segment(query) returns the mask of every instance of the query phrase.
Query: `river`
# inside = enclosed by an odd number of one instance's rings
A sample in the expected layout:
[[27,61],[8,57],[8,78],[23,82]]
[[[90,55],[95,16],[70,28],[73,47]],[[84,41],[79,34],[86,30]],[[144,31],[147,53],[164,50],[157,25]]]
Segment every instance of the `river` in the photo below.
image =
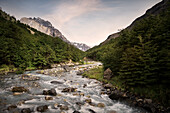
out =
[[[40,78],[36,80],[24,80],[22,79],[22,75],[10,74],[3,76],[1,76],[0,89],[0,113],[8,113],[12,112],[19,113],[25,108],[29,108],[33,113],[38,113],[37,108],[38,106],[47,105],[48,109],[44,112],[47,113],[74,113],[72,112],[79,113],[114,113],[139,113],[144,112],[137,108],[133,108],[121,102],[112,100],[109,98],[107,94],[101,95],[101,90],[105,90],[100,82],[96,80],[82,77],[81,75],[77,75],[77,73],[79,69],[83,69],[85,67],[92,67],[98,65],[100,65],[100,63],[93,63],[95,64],[82,65],[71,67],[71,70],[67,72],[66,71],[59,73],[61,74],[57,76],[53,76],[42,74],[40,74],[36,73],[40,70],[28,71],[26,71],[25,74],[33,75],[35,77]],[[11,90],[12,88],[17,86],[22,86],[28,89],[30,91],[20,94],[14,94]],[[48,96],[43,94],[43,90],[50,90],[51,88],[55,88],[57,95],[55,96]],[[69,88],[70,87],[75,88],[77,89],[72,92],[63,92],[64,87],[65,89]],[[16,105],[18,107],[16,108],[10,108],[8,107],[12,105]],[[53,97],[50,99],[45,99],[45,97]],[[65,108],[60,108],[61,106],[65,106]],[[51,82],[54,81],[56,82]],[[87,102],[90,101],[92,102]]]

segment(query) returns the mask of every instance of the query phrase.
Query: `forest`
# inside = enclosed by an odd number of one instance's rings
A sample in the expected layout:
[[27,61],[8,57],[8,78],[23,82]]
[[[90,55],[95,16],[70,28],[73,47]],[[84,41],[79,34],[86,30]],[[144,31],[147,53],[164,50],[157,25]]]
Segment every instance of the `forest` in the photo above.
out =
[[117,78],[122,89],[129,90],[133,92],[153,99],[165,105],[170,105],[170,102],[168,98],[170,98],[170,89],[169,91],[170,81],[169,83],[170,78],[169,74],[170,74],[170,35],[170,11],[169,9],[157,15],[150,15],[149,17],[145,18],[136,24],[131,30],[125,29],[120,32],[120,36],[114,39],[112,39],[105,44],[97,46],[87,51],[87,55],[88,57],[102,62],[104,66],[104,71],[109,67],[112,71],[112,79]]
[[17,69],[22,71],[28,68],[40,68],[49,67],[50,64],[64,62],[70,60],[70,59],[75,62],[80,61],[85,53],[72,45],[68,44],[57,37],[52,37],[43,33],[40,32],[24,24],[20,23],[20,21],[16,21],[15,17],[11,16],[0,10],[0,60],[0,65],[1,69],[0,71],[7,71]]

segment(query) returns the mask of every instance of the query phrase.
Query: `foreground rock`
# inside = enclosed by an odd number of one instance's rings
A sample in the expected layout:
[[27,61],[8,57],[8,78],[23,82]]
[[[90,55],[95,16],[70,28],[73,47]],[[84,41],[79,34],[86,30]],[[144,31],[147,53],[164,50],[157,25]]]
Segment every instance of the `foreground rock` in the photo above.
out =
[[56,96],[57,94],[55,89],[53,88],[49,90],[43,90],[43,95],[49,95]]
[[75,92],[77,88],[69,87],[70,88],[65,88],[61,91],[64,92]]
[[87,103],[91,103],[93,101],[90,99],[85,99],[86,104]]
[[14,109],[18,107],[15,105],[11,105],[7,107],[7,111],[8,109],[9,111]]
[[43,112],[47,111],[48,107],[47,105],[45,105],[37,107],[37,111],[39,112]]
[[31,109],[29,108],[23,108],[21,111],[21,113],[31,113]]
[[60,106],[60,110],[69,110],[68,106],[62,105]]
[[29,90],[23,87],[13,87],[12,90],[12,92],[27,92]]
[[98,102],[97,107],[101,107],[101,108],[105,107],[105,104],[101,103],[99,103]]
[[46,95],[45,100],[53,100],[53,97],[47,96]]

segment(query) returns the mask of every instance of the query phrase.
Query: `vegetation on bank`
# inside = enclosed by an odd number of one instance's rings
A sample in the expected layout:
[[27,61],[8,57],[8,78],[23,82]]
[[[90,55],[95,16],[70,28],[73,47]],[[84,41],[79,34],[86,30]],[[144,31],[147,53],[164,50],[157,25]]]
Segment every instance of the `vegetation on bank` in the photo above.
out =
[[92,59],[102,61],[105,71],[108,67],[112,70],[113,76],[113,80],[115,76],[119,85],[121,83],[120,87],[124,87],[123,88],[151,98],[156,101],[164,105],[170,105],[170,100],[167,98],[170,98],[170,90],[169,88],[170,84],[169,79],[170,81],[170,48],[170,18],[170,12],[169,7],[166,11],[161,13],[157,15],[150,15],[149,17],[145,18],[139,22],[134,26],[132,30],[122,30],[119,37],[111,40],[105,44],[97,46],[87,51],[87,57]]
[[[84,52],[78,49],[72,45],[68,44],[60,39],[61,38],[55,37],[55,38],[40,32],[26,25],[21,23],[15,19],[16,18],[10,16],[1,10],[0,11],[0,60],[0,71],[15,71],[17,67],[18,71],[21,71],[27,69],[38,68],[42,68],[47,67],[51,64],[55,63],[64,62],[70,60],[70,59],[75,62],[79,61],[83,58],[84,54]],[[33,32],[35,33],[31,33],[31,31]]]

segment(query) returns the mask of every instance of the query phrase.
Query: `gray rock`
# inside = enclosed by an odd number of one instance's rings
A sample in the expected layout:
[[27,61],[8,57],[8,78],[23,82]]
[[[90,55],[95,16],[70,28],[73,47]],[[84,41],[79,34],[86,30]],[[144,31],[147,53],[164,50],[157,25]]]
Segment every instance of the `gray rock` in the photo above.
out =
[[57,94],[55,89],[53,88],[49,90],[43,90],[43,95],[49,95],[56,96]]
[[31,113],[31,109],[29,108],[23,108],[21,111],[21,113]]
[[63,84],[63,82],[56,81],[52,81],[49,83],[54,84]]
[[70,88],[65,88],[61,91],[64,92],[75,92],[76,90],[76,88],[68,87]]
[[69,110],[68,106],[63,106],[63,104],[60,108],[60,110]]
[[13,87],[12,90],[12,92],[27,92],[29,90],[23,87]]
[[9,111],[14,109],[18,107],[15,105],[11,105],[7,107],[7,111],[8,109]]
[[104,71],[104,73],[103,78],[109,80],[112,76],[112,72],[109,67],[108,69]]
[[45,112],[48,108],[48,106],[46,105],[42,105],[44,106],[38,106],[37,109],[38,112]]

